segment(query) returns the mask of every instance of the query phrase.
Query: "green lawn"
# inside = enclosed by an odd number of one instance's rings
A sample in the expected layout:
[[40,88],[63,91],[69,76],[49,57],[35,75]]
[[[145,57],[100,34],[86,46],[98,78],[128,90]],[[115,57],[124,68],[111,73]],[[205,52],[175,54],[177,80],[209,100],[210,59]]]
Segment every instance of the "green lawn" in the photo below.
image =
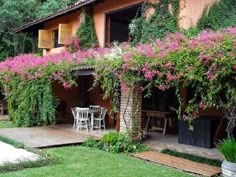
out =
[[0,128],[12,128],[16,126],[12,123],[13,122],[8,121],[0,121]]
[[13,172],[9,173],[4,173],[0,174],[1,177],[158,177],[158,176],[162,177],[166,176],[173,177],[187,177],[192,175],[170,168],[153,164],[137,159],[132,158],[127,156],[117,154],[113,154],[102,151],[97,150],[93,150],[85,147],[80,147],[66,147],[49,149],[46,151],[60,159],[60,163],[55,165],[43,167],[27,169],[20,171]]

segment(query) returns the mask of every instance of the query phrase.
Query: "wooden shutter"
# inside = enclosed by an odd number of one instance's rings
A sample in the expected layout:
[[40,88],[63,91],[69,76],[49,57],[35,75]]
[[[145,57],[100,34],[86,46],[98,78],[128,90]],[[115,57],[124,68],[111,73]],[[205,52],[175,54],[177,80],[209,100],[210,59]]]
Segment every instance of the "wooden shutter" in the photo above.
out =
[[54,32],[50,30],[39,30],[38,37],[38,48],[49,49],[54,48]]
[[58,37],[58,44],[66,44],[67,40],[72,36],[72,26],[73,28],[72,24],[59,24]]

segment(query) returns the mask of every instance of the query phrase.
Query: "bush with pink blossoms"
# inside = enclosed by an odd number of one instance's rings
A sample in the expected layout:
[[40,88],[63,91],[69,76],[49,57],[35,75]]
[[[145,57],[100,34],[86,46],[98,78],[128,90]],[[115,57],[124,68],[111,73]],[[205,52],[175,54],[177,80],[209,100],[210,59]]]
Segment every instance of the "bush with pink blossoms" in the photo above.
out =
[[[38,57],[31,55],[23,55],[12,58],[0,63],[0,74],[1,82],[7,96],[9,112],[12,119],[20,125],[26,125],[28,126],[52,123],[55,121],[55,102],[52,94],[51,83],[56,81],[59,82],[68,90],[75,82],[71,70],[72,68],[83,65],[94,65],[95,69],[94,75],[95,79],[94,85],[99,84],[104,91],[104,97],[112,97],[115,111],[119,111],[120,88],[138,86],[150,93],[151,88],[156,87],[164,91],[171,88],[175,88],[180,104],[178,111],[179,118],[183,110],[186,114],[186,118],[194,118],[198,116],[198,109],[211,107],[220,108],[225,108],[235,104],[236,98],[236,28],[229,28],[224,30],[216,32],[208,30],[203,32],[194,38],[189,38],[180,33],[172,34],[168,34],[165,39],[158,39],[155,43],[149,44],[140,44],[134,47],[126,43],[114,47],[109,49],[90,49],[86,51],[78,51],[74,53],[65,53],[43,57]],[[188,105],[185,110],[181,107],[183,101],[180,96],[180,90],[184,87],[192,88],[194,97],[188,101]]]
[[[227,108],[236,103],[236,35],[236,28],[230,28],[216,32],[209,30],[201,32],[196,38],[189,38],[180,33],[172,34],[168,34],[164,40],[157,39],[156,43],[148,44],[140,44],[134,47],[124,44],[120,46],[122,53],[112,60],[105,58],[97,63],[96,72],[97,77],[105,91],[105,95],[113,95],[115,86],[121,81],[130,87],[140,86],[144,90],[151,91],[151,88],[156,87],[163,91],[174,87],[180,104],[178,111],[179,118],[185,111],[185,118],[194,118],[198,116],[198,111],[200,107],[205,109],[210,107],[219,108]],[[184,111],[181,106],[184,102],[179,94],[182,87],[187,87],[192,89],[194,97],[188,101],[188,105]],[[115,100],[119,101],[119,95]]]
[[77,66],[86,64],[86,62],[93,63],[94,56],[95,52],[91,51],[79,51],[73,54],[69,53],[64,53],[48,56],[43,57],[39,57],[32,55],[23,55],[10,58],[5,61],[0,63],[0,74],[2,86],[6,94],[6,98],[8,103],[8,109],[11,120],[19,126],[32,126],[52,124],[55,123],[55,111],[57,104],[56,98],[54,98],[52,91],[52,83],[57,82],[61,83],[65,89],[69,89],[72,85],[76,84],[72,74],[71,69]]

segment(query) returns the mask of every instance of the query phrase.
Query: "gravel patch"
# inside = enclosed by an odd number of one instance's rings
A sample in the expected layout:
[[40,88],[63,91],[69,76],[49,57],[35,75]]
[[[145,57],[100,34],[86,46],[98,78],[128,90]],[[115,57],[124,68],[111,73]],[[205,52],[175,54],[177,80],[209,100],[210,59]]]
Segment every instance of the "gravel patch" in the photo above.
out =
[[18,163],[28,161],[35,161],[40,159],[40,155],[30,152],[24,149],[15,148],[15,147],[6,143],[0,142],[0,165],[3,165],[7,163]]

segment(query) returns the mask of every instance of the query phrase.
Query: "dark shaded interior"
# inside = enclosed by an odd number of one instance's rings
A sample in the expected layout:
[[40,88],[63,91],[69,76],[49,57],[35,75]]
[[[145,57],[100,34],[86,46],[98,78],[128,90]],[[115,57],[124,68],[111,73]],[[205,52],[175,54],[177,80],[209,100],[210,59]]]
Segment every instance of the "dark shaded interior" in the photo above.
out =
[[141,16],[142,6],[142,4],[137,4],[139,5],[134,5],[134,6],[119,10],[120,11],[113,12],[107,15],[107,18],[110,18],[110,31],[108,28],[110,35],[110,42],[124,42],[128,41],[129,35],[129,25],[133,18]]

